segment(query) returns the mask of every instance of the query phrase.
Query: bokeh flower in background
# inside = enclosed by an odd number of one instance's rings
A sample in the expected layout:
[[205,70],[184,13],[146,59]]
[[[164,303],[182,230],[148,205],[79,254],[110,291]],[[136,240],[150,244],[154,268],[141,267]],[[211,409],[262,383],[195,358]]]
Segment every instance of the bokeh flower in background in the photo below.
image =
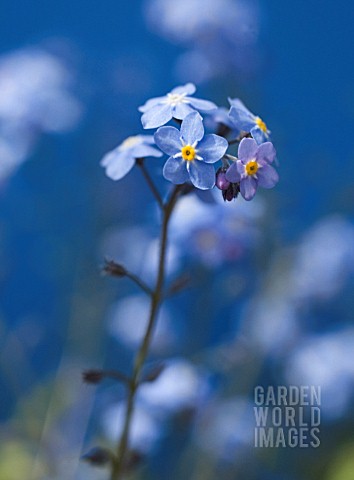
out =
[[194,433],[194,440],[198,446],[214,459],[214,461],[231,463],[235,465],[242,464],[245,460],[250,458],[253,447],[253,434],[254,422],[253,405],[249,399],[241,396],[230,397],[232,398],[213,399],[198,418],[197,424]]
[[259,29],[258,10],[256,2],[246,2],[242,0],[210,0],[206,3],[202,0],[182,0],[178,2],[171,0],[146,0],[145,5],[145,16],[148,25],[153,32],[182,47],[186,50],[177,58],[175,67],[178,78],[182,80],[191,79],[198,83],[209,80],[214,77],[221,78],[228,73],[240,75],[255,68],[258,62],[257,57],[256,43]]
[[346,217],[337,214],[325,217],[316,222],[313,227],[305,233],[297,249],[291,280],[294,286],[293,296],[301,302],[308,301],[327,301],[340,292],[346,282],[354,272],[354,225]]
[[[163,434],[163,426],[151,413],[148,409],[139,403],[134,411],[130,437],[130,442],[131,448],[135,449],[144,454],[149,453],[153,450]],[[123,428],[126,410],[125,401],[106,408],[102,415],[102,430],[105,437],[115,444],[118,440]]]
[[[209,374],[205,369],[198,368],[184,358],[171,358],[164,362],[162,371],[156,380],[144,383],[140,388],[137,403],[137,407],[134,412],[132,424],[131,443],[133,448],[144,454],[152,451],[157,448],[160,441],[166,436],[169,425],[169,420],[173,421],[174,417],[185,412],[191,412],[195,415],[204,409],[212,390]],[[112,405],[102,413],[102,429],[105,436],[112,442],[116,442],[122,429],[125,411],[123,402],[117,405]]]
[[184,359],[179,358],[175,358],[166,361],[165,366],[158,378],[153,383],[145,383],[141,388],[139,392],[139,400],[148,406],[146,407],[157,416],[162,418],[166,415],[171,414],[187,409],[195,410],[203,404],[210,395],[211,387],[209,381],[208,373],[204,370],[195,366],[191,363]]
[[[156,267],[158,260],[158,254],[159,240],[156,231],[156,227],[157,219],[155,214],[152,221],[150,216],[138,225],[118,225],[107,229],[103,232],[99,247],[98,258],[101,259],[105,257],[116,260],[125,265],[133,272],[149,284],[155,282],[156,272]],[[168,251],[166,264],[166,270],[167,278],[171,278],[176,273],[180,267],[180,260],[181,256],[177,247],[171,245]],[[144,245],[144,249],[139,248],[142,242]]]
[[31,154],[41,133],[65,133],[76,127],[82,113],[83,106],[75,95],[73,90],[75,79],[74,73],[59,57],[39,46],[33,46],[3,54],[0,58],[0,153],[1,157],[0,168],[0,181],[4,180],[16,170]]
[[264,213],[264,206],[262,202],[257,200],[249,204],[241,202],[225,204],[218,191],[213,192],[214,203],[205,203],[196,195],[187,196],[179,202],[171,222],[171,232],[170,236],[172,246],[181,258],[186,258],[194,262],[198,262],[211,268],[215,268],[227,264],[231,265],[242,259],[245,255],[257,247],[261,240],[261,234],[259,228],[259,223]]
[[352,326],[335,331],[322,334],[310,335],[304,338],[287,360],[285,368],[285,378],[288,383],[293,384],[320,385],[323,399],[321,409],[325,420],[329,421],[347,416],[350,410],[354,392],[354,369],[352,357],[354,338],[354,330]]
[[[148,320],[149,304],[149,300],[147,296],[142,294],[137,294],[123,298],[111,306],[107,315],[107,321],[108,331],[117,341],[131,349],[135,350],[142,341]],[[151,347],[152,352],[160,354],[167,354],[177,342],[178,334],[173,320],[174,316],[172,316],[167,305],[164,305],[159,314],[159,318],[153,341]]]

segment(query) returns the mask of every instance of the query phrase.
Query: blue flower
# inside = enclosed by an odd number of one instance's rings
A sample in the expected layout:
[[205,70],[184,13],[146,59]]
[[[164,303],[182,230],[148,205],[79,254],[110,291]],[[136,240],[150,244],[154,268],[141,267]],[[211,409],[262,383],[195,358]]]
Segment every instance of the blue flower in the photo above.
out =
[[154,142],[153,136],[147,135],[138,135],[136,136],[129,137],[113,150],[107,153],[103,158],[100,163],[106,170],[107,176],[113,180],[119,180],[125,176],[132,169],[135,164],[136,159],[147,157],[161,157],[162,153],[152,146]]
[[228,127],[225,129],[229,130],[233,137],[237,137],[241,133],[240,129],[233,118],[229,114],[229,110],[224,107],[219,107],[216,109],[211,111],[205,119],[205,123],[208,128],[215,130],[220,129],[220,127]]
[[210,101],[189,97],[195,93],[196,89],[195,85],[191,83],[187,83],[186,85],[177,87],[165,96],[153,98],[147,101],[143,106],[139,107],[139,111],[144,113],[143,114],[141,119],[144,129],[156,128],[165,124],[173,118],[173,117],[182,121],[189,113],[196,111],[209,111],[217,108],[215,104]]
[[276,154],[275,148],[271,142],[266,142],[258,146],[254,139],[248,138],[244,138],[240,143],[238,151],[239,159],[234,162],[226,172],[226,179],[231,182],[240,184],[240,191],[245,200],[251,200],[254,196],[258,186],[265,188],[273,188],[279,179],[277,172],[270,164],[274,161]]
[[223,157],[228,147],[228,143],[226,139],[214,134],[204,136],[204,128],[201,116],[198,112],[193,112],[186,116],[182,123],[180,131],[177,128],[169,126],[159,128],[154,136],[156,143],[160,149],[170,156],[165,165],[163,170],[163,174],[165,178],[175,184],[182,184],[190,180],[194,186],[202,190],[211,189],[215,184],[215,172],[214,168],[211,164],[216,162]]
[[229,114],[233,120],[235,125],[241,130],[246,132],[250,132],[252,136],[256,141],[259,144],[266,142],[269,139],[270,133],[264,121],[260,117],[256,116],[248,110],[242,102],[238,99],[229,99],[231,107]]

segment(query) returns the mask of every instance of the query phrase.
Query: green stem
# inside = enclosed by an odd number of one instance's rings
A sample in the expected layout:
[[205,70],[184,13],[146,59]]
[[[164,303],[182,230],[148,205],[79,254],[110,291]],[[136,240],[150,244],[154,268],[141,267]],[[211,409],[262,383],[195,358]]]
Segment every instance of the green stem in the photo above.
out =
[[168,227],[170,218],[176,204],[182,186],[176,186],[173,191],[167,203],[163,207],[163,216],[160,241],[160,249],[158,267],[158,272],[155,287],[152,293],[149,318],[147,328],[142,342],[135,358],[132,378],[129,383],[129,391],[127,401],[126,414],[122,433],[118,447],[116,458],[112,463],[111,480],[120,480],[124,471],[124,466],[128,449],[129,439],[129,435],[134,409],[136,395],[139,385],[140,376],[148,353],[159,308],[163,298],[163,288],[165,273],[166,256],[168,236]]

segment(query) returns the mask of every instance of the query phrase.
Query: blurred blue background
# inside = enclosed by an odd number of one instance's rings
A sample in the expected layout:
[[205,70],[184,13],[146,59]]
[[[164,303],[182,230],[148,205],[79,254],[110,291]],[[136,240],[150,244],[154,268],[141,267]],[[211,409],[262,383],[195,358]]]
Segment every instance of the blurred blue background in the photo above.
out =
[[[120,415],[113,407],[124,399],[123,392],[114,384],[95,389],[81,384],[80,371],[90,367],[119,368],[128,372],[140,334],[133,332],[146,307],[133,285],[99,276],[105,254],[134,267],[149,281],[152,268],[143,258],[153,257],[159,221],[149,192],[136,171],[117,184],[106,178],[98,161],[127,136],[142,133],[138,106],[188,80],[196,82],[199,96],[227,107],[227,97],[239,97],[268,123],[277,150],[281,180],[274,190],[261,192],[255,202],[212,206],[209,211],[193,197],[180,207],[172,233],[170,279],[187,269],[192,275],[192,287],[167,303],[151,358],[167,358],[188,382],[182,400],[166,398],[166,405],[153,404],[154,394],[141,395],[141,419],[137,421],[136,448],[151,442],[146,463],[135,478],[268,478],[353,480],[353,438],[354,370],[353,285],[354,255],[353,193],[354,67],[351,57],[354,5],[347,0],[314,2],[204,0],[202,11],[198,1],[62,2],[2,0],[0,20],[0,283],[0,382],[1,414],[0,479],[67,479],[106,478],[106,473],[81,463],[78,457],[95,444],[112,445],[117,432],[109,428]],[[252,391],[255,385],[320,384],[323,394],[320,449],[293,449],[256,451],[253,445]],[[151,159],[150,173],[161,174],[162,161]],[[198,221],[186,219],[188,211],[194,211]],[[163,418],[151,412],[166,408]]]

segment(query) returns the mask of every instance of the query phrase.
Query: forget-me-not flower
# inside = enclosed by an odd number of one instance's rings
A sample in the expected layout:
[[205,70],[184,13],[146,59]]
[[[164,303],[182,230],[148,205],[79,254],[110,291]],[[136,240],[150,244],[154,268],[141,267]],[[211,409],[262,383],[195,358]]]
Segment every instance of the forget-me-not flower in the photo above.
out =
[[258,186],[265,188],[271,188],[275,186],[279,178],[275,169],[270,165],[274,160],[276,156],[276,151],[272,143],[268,142],[258,145],[254,139],[250,138],[244,138],[240,143],[238,151],[239,158],[232,164],[226,173],[226,179],[231,182],[236,183],[240,183],[240,191],[245,200],[251,200],[254,196]]
[[160,151],[153,147],[154,143],[153,136],[147,135],[138,135],[129,137],[125,140],[117,147],[105,155],[101,161],[101,165],[106,169],[107,176],[113,180],[119,180],[125,176],[133,167],[135,165],[136,159],[147,157],[160,157],[163,155]]
[[198,112],[193,112],[186,116],[182,123],[180,130],[171,126],[167,126],[159,128],[154,136],[156,143],[160,149],[170,156],[165,165],[163,170],[163,174],[165,178],[175,184],[182,184],[190,180],[194,186],[202,190],[211,189],[215,184],[215,170],[212,164],[221,159],[224,155],[228,147],[228,143],[226,139],[214,134],[204,136],[204,128],[202,118]]
[[143,106],[139,107],[139,111],[143,113],[141,120],[144,129],[156,128],[165,124],[173,118],[183,120],[188,114],[197,110],[203,112],[215,109],[217,106],[211,101],[194,98],[190,96],[194,94],[196,90],[195,84],[187,83],[186,85],[177,87],[165,96],[153,98],[147,101]]
[[226,130],[226,134],[228,130],[229,130],[233,137],[237,137],[241,133],[240,129],[235,121],[229,114],[229,109],[223,107],[219,107],[208,114],[205,119],[205,123],[207,127],[215,130],[216,131],[220,131],[220,127]]
[[233,120],[235,125],[237,125],[239,129],[246,132],[250,132],[252,136],[256,141],[259,144],[266,142],[269,139],[270,133],[264,121],[259,117],[250,112],[245,106],[239,99],[229,99],[231,107],[229,114]]

